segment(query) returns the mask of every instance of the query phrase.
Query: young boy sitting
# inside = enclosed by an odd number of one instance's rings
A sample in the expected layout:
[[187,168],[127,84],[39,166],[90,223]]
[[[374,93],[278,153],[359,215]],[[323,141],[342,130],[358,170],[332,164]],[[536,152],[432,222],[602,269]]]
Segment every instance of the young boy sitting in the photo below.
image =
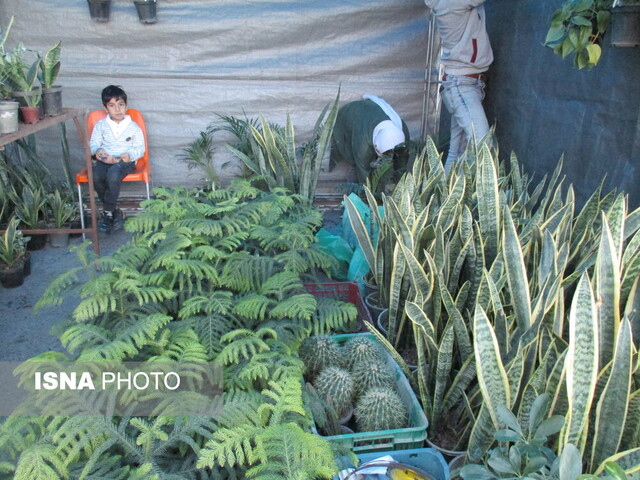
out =
[[108,114],[106,118],[97,122],[93,129],[90,141],[90,150],[96,161],[93,167],[93,177],[94,187],[103,205],[103,214],[99,224],[100,231],[107,233],[122,228],[124,224],[124,217],[121,211],[116,206],[122,181],[125,176],[135,171],[136,161],[143,156],[145,149],[143,133],[140,127],[126,114],[127,106],[127,95],[120,86],[110,85],[103,89],[101,94],[104,107]]

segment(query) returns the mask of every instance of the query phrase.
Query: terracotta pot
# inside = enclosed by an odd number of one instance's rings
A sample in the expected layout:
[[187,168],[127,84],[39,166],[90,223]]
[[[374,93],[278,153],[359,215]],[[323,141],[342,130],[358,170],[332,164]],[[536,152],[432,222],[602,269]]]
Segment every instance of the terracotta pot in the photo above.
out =
[[40,109],[39,107],[20,107],[20,111],[22,116],[23,122],[26,124],[33,124],[38,123],[39,119]]

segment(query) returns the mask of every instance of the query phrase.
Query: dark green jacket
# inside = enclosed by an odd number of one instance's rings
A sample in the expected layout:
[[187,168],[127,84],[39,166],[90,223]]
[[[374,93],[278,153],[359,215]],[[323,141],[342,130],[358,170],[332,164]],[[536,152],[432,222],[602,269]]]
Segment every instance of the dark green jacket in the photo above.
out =
[[[345,161],[356,166],[357,181],[364,184],[370,172],[370,163],[377,159],[372,137],[375,128],[381,121],[390,120],[387,114],[374,102],[368,99],[364,99],[347,103],[339,109],[334,127],[331,157],[332,165],[339,161]],[[405,141],[409,141],[409,132],[406,124],[402,120],[402,125],[405,136]]]

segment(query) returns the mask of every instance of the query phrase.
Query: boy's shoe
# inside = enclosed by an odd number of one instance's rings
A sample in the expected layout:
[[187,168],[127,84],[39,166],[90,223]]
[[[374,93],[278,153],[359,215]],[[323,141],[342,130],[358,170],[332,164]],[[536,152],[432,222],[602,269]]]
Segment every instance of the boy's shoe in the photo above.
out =
[[123,229],[124,227],[125,218],[123,212],[119,209],[114,210],[112,228],[113,231],[117,231]]
[[112,230],[114,222],[113,212],[104,211],[102,215],[99,224],[99,230],[104,233],[110,234]]

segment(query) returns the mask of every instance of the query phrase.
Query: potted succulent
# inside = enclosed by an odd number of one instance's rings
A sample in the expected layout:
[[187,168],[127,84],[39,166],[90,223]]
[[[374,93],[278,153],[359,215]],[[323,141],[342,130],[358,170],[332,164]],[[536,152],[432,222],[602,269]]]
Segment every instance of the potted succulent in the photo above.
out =
[[32,64],[27,63],[24,57],[24,53],[28,50],[21,46],[19,46],[11,52],[4,54],[3,59],[6,69],[6,81],[13,91],[12,95],[20,104],[20,109],[24,123],[36,123],[39,118],[39,106],[41,98],[41,88],[37,81],[37,76],[39,61],[37,58]]
[[29,237],[24,237],[18,227],[18,220],[15,216],[10,220],[4,233],[0,239],[0,282],[4,288],[9,288],[18,287],[24,282],[25,270],[25,263],[26,244]]
[[612,5],[611,44],[617,47],[631,47],[640,45],[640,0],[614,0]]
[[45,116],[53,116],[62,114],[62,87],[59,85],[55,85],[55,81],[57,80],[60,68],[61,40],[45,54],[44,58],[38,53],[39,63],[39,70],[38,74],[42,89],[42,103]]
[[[61,229],[69,226],[71,221],[77,217],[77,205],[74,200],[62,194],[60,190],[56,190],[46,195],[46,204],[45,208],[47,212],[48,222],[54,229]],[[52,247],[66,247],[69,242],[69,233],[49,233],[49,240]]]
[[[9,192],[9,196],[14,205],[14,213],[21,222],[25,230],[38,229],[43,229],[45,226],[43,219],[46,203],[46,193],[43,185],[37,182],[24,183],[20,192],[17,191],[15,187]],[[46,235],[32,235],[28,245],[29,250],[38,250],[44,248],[47,239]]]
[[0,130],[0,135],[14,132],[18,130],[18,112],[19,104],[11,99],[12,90],[7,81],[9,73],[9,65],[5,60],[5,51],[4,46],[13,22],[13,16],[0,41]]
[[144,24],[152,24],[157,22],[156,9],[157,0],[134,0],[134,4],[136,8],[140,22]]

